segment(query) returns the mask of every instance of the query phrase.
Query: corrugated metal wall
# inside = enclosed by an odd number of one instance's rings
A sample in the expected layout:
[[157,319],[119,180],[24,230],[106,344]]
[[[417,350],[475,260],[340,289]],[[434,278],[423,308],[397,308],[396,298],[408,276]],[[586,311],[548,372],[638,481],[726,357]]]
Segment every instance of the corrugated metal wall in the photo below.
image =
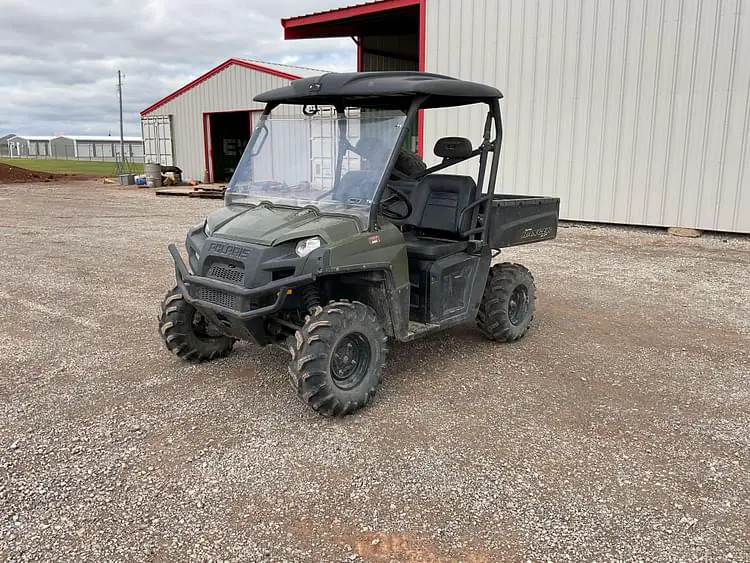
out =
[[154,110],[148,115],[173,115],[174,164],[183,170],[183,178],[194,178],[202,181],[205,165],[204,146],[203,113],[223,111],[260,110],[264,105],[253,101],[253,97],[261,92],[288,84],[289,80],[236,65],[232,65],[179,96]]
[[419,44],[417,35],[397,35],[393,36],[366,36],[361,38],[361,71],[372,71],[395,70],[399,71],[418,70],[419,66]]
[[[507,192],[547,194],[561,196],[561,215],[565,219],[661,226],[682,226],[750,233],[750,9],[749,0],[428,0],[426,18],[426,70],[494,84],[504,93],[505,140],[499,189]],[[425,134],[428,151],[438,137],[460,133],[478,141],[483,119],[480,111],[465,109],[442,114],[426,111]]]

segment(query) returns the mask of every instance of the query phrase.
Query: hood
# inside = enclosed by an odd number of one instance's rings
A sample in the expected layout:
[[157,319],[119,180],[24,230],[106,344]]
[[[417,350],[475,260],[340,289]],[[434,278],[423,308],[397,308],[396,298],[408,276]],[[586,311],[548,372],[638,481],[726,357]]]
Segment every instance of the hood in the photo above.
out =
[[344,239],[359,232],[359,225],[357,219],[353,217],[322,215],[311,208],[293,209],[262,205],[251,207],[233,205],[225,207],[208,216],[207,225],[212,237],[216,237],[271,246],[292,240],[307,238],[317,235],[327,242]]

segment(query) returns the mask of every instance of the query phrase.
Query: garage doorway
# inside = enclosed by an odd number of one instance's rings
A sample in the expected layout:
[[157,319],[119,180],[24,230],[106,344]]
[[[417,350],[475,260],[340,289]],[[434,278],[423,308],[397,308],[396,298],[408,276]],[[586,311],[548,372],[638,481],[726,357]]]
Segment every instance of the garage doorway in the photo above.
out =
[[228,182],[234,171],[251,136],[253,122],[252,118],[253,110],[221,112],[204,114],[204,132],[206,144],[207,167],[212,182]]

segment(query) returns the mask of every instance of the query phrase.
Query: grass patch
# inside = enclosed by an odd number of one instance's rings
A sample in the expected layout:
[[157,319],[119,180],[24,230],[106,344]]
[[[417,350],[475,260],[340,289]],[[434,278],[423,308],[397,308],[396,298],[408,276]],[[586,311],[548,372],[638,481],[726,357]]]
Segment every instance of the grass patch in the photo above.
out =
[[[43,172],[59,174],[77,174],[104,177],[110,177],[115,176],[116,167],[116,163],[112,162],[102,162],[94,161],[54,159],[37,159],[5,158],[0,160],[2,163],[38,172]],[[143,173],[143,163],[134,163],[134,173],[139,174]]]

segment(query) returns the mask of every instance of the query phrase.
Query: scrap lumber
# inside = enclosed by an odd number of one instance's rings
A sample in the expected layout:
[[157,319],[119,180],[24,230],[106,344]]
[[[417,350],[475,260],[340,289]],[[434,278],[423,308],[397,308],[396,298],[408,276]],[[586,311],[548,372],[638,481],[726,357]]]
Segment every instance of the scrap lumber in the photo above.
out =
[[155,195],[176,196],[199,197],[204,198],[214,198],[218,199],[223,198],[226,187],[223,185],[210,185],[201,184],[194,186],[178,186],[162,188],[155,190]]
[[193,187],[189,186],[174,186],[176,187],[160,188],[155,190],[155,195],[160,196],[189,196],[194,189]]

